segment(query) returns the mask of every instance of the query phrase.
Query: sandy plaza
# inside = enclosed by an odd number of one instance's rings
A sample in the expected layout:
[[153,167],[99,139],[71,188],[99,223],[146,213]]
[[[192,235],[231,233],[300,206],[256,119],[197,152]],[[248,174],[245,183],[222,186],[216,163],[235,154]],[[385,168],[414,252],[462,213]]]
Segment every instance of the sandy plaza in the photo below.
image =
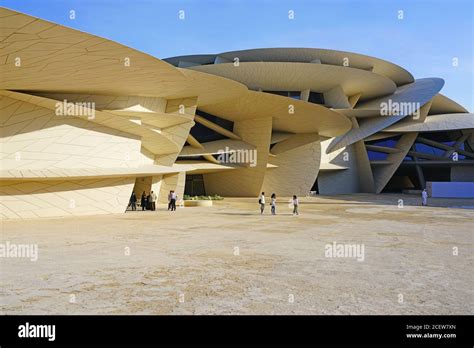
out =
[[[129,212],[119,215],[92,216],[2,223],[2,238],[13,243],[38,243],[38,261],[22,258],[2,258],[1,311],[6,314],[431,314],[472,313],[473,289],[473,244],[474,200],[433,200],[428,207],[419,207],[419,197],[391,195],[355,195],[335,198],[302,198],[300,216],[293,216],[286,200],[282,198],[275,217],[267,210],[263,216],[259,213],[255,199],[231,198],[220,201],[213,207],[178,208],[175,214],[160,206],[156,212]],[[355,258],[326,257],[325,248],[333,242],[364,245],[364,259],[361,263]],[[404,199],[404,206],[400,209],[398,199]]]

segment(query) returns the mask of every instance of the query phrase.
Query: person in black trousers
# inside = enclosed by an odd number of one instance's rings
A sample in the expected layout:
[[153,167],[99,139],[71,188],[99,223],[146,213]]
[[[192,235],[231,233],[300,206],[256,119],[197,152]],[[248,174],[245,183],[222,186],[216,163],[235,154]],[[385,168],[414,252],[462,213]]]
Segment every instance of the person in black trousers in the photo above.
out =
[[171,211],[176,211],[176,205],[177,195],[174,191],[173,189],[171,192]]
[[146,210],[151,210],[150,194],[148,194],[146,198]]
[[172,210],[172,192],[174,192],[170,190],[169,194],[168,195],[168,211],[171,210]]
[[132,194],[130,198],[130,203],[132,210],[132,211],[136,211],[136,206],[137,198],[134,192],[132,192]]
[[146,210],[146,194],[144,190],[141,196],[141,203],[142,211]]

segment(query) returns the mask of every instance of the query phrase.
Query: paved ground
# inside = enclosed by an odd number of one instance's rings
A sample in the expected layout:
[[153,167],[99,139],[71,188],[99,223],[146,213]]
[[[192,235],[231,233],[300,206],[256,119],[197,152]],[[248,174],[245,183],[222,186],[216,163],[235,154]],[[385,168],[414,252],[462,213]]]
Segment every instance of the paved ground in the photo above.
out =
[[[474,211],[474,200],[431,200],[429,204],[466,208],[420,207],[418,197],[406,195],[353,195],[334,198],[322,197],[301,199],[300,216],[293,217],[286,198],[279,201],[277,216],[258,214],[257,199],[225,199],[211,208],[182,208],[175,212],[130,212],[119,215],[3,222],[0,243],[38,243],[40,257],[36,262],[18,258],[0,258],[0,311],[9,314],[350,314],[472,314],[474,309],[473,292],[473,233]],[[325,256],[325,246],[334,242],[364,245],[364,261],[360,262],[353,258],[330,258]],[[399,207],[398,199],[403,199],[403,207]],[[457,248],[459,255],[453,255],[453,248]]]

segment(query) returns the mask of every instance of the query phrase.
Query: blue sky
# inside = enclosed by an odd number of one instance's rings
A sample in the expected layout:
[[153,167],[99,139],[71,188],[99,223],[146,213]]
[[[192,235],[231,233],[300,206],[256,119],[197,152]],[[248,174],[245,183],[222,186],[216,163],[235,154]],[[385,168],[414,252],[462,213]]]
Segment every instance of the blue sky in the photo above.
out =
[[[190,0],[186,1],[158,0],[1,0],[0,5],[116,41],[160,58],[178,55],[210,53],[261,47],[305,47],[326,48],[356,52],[388,60],[404,67],[417,78],[428,77],[442,77],[446,83],[441,92],[474,112],[473,66],[474,8],[472,0],[373,0],[252,0]],[[77,16],[73,21],[69,18],[69,10],[74,10]],[[288,10],[293,10],[295,15],[293,21],[288,19]],[[185,10],[185,20],[180,20],[178,16],[180,10]],[[458,58],[459,65],[454,68],[452,64],[454,56]],[[403,11],[403,19],[398,19],[399,10]]]

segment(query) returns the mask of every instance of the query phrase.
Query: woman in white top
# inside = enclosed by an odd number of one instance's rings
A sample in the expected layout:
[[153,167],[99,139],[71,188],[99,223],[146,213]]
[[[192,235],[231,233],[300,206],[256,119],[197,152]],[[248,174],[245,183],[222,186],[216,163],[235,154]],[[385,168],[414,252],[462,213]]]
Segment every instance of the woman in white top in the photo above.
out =
[[298,211],[298,207],[299,203],[298,199],[296,195],[293,195],[293,204],[294,208],[293,211],[293,215],[299,215]]
[[260,197],[259,198],[259,202],[260,206],[261,214],[263,214],[265,206],[265,199],[264,192],[262,192]]
[[272,193],[271,198],[271,211],[272,215],[276,215],[276,197],[275,193]]
[[422,194],[422,206],[427,206],[427,201],[428,195],[426,189],[423,189]]

